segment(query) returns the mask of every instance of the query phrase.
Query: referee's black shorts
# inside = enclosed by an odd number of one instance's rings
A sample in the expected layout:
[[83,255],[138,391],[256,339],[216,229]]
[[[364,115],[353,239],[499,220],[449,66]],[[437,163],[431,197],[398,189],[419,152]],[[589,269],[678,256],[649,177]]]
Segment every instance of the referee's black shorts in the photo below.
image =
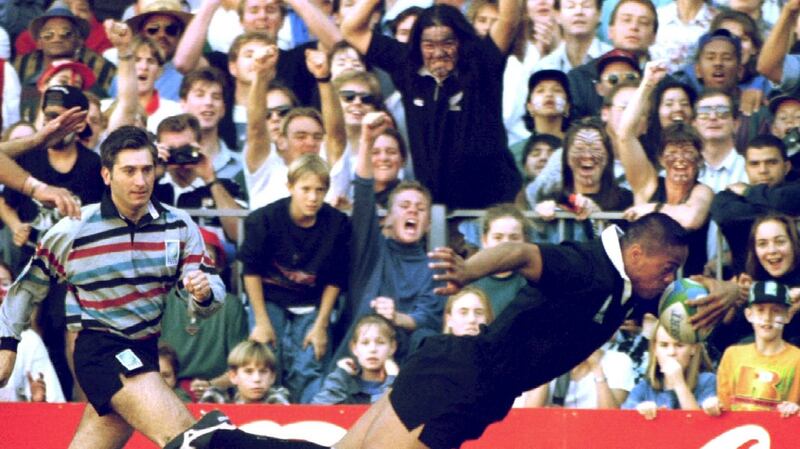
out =
[[401,370],[392,387],[390,400],[395,412],[409,431],[424,425],[419,440],[432,449],[450,449],[459,447],[466,440],[478,438],[488,425],[505,417],[515,398],[515,394],[502,386],[502,376],[493,375],[494,364],[491,355],[480,349],[477,338],[441,335],[427,338],[419,350],[413,353]]
[[150,338],[143,340],[130,340],[123,337],[105,332],[89,330],[81,330],[75,343],[74,360],[76,379],[86,395],[88,400],[100,416],[111,413],[111,397],[122,388],[120,374],[129,377],[140,373],[152,371],[159,372],[157,338]]

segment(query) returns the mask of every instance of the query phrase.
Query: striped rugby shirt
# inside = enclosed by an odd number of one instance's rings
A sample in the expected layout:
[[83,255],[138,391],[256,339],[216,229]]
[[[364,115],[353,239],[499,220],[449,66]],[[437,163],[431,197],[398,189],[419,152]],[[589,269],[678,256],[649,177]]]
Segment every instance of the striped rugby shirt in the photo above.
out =
[[21,332],[26,326],[33,306],[45,298],[49,290],[50,279],[67,283],[66,311],[68,328],[72,330],[89,329],[105,331],[130,339],[141,339],[159,334],[163,309],[170,290],[177,287],[182,296],[189,298],[181,283],[185,273],[198,269],[207,273],[213,297],[203,303],[188,300],[189,311],[203,317],[213,313],[225,299],[225,287],[219,276],[214,273],[199,230],[186,212],[151,200],[147,212],[136,225],[121,217],[107,192],[101,202],[83,207],[81,220],[62,219],[44,235],[33,258],[19,278],[11,287],[6,299],[0,308],[0,337],[11,337],[18,340]]

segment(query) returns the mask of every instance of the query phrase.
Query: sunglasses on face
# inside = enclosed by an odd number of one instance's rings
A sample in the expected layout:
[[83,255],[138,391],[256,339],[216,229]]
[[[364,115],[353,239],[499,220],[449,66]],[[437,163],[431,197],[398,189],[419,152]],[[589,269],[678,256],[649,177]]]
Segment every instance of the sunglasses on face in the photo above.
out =
[[714,106],[698,106],[696,109],[696,114],[699,119],[708,119],[713,114],[722,119],[727,118],[731,116],[731,110],[730,106],[726,105],[716,105]]
[[343,90],[339,92],[340,97],[344,102],[349,104],[355,101],[356,97],[364,104],[369,104],[373,105],[377,104],[377,99],[373,94],[367,93],[357,92],[349,90]]
[[613,86],[623,81],[627,81],[631,82],[635,81],[639,79],[639,74],[635,72],[630,72],[622,74],[612,74],[602,77],[601,80]]
[[44,31],[40,34],[40,38],[45,41],[49,42],[54,40],[58,37],[62,40],[68,40],[73,38],[77,35],[74,31],[70,30],[61,31],[59,32],[48,30],[49,31]]
[[163,29],[166,35],[172,37],[176,37],[181,31],[181,25],[174,23],[166,26],[160,25],[152,25],[145,28],[145,32],[151,37],[156,35]]
[[273,114],[277,115],[278,118],[282,118],[286,116],[291,109],[291,106],[287,105],[284,105],[271,108],[267,108],[267,118],[273,118]]

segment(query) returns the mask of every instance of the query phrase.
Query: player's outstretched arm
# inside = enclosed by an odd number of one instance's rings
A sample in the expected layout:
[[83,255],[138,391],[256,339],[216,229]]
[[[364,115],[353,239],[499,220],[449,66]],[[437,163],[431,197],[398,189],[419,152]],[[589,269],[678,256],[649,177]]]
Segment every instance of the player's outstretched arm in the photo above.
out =
[[492,248],[483,249],[467,260],[465,260],[449,247],[438,247],[428,254],[432,260],[429,267],[438,272],[434,276],[435,281],[446,281],[446,286],[435,289],[434,293],[442,295],[449,295],[455,293],[462,287],[473,281],[491,274],[512,271],[517,271],[527,279],[533,281],[538,281],[541,275],[542,269],[541,254],[537,245],[527,243],[507,242]]
[[720,280],[705,276],[692,276],[691,279],[700,283],[709,290],[709,295],[688,301],[687,304],[698,308],[698,312],[689,319],[695,329],[710,329],[717,325],[725,316],[729,309],[736,306],[740,291],[736,282]]

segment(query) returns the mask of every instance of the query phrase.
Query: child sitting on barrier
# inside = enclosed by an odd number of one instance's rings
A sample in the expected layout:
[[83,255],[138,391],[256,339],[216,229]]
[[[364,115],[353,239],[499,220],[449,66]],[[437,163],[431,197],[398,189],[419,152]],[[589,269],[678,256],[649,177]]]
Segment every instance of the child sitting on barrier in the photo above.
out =
[[206,390],[200,401],[206,403],[225,403],[248,404],[256,403],[271,404],[289,404],[289,392],[286,388],[274,385],[276,378],[276,358],[267,345],[253,341],[243,341],[234,347],[228,357],[228,374],[230,381],[234,386],[234,391],[224,391],[212,386]]
[[321,389],[311,401],[315,404],[370,404],[380,398],[391,386],[397,373],[397,369],[392,359],[396,348],[395,328],[386,319],[378,315],[366,315],[357,322],[349,346],[355,359],[347,357],[340,360],[335,370],[326,377]]

